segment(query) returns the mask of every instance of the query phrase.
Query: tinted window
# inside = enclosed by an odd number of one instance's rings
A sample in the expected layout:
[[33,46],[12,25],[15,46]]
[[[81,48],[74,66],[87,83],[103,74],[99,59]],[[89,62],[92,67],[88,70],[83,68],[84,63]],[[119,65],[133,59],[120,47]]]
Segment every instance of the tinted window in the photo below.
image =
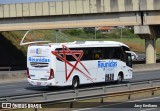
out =
[[123,51],[121,47],[106,47],[104,53],[104,59],[115,59],[124,60],[124,56]]
[[[123,51],[121,47],[93,47],[91,48],[70,48],[71,51],[75,50],[76,51],[83,51],[83,57],[82,55],[81,61],[88,60],[93,60],[108,59],[116,59],[124,61],[124,57],[125,59]],[[71,61],[76,61],[76,60],[72,55],[68,53],[67,55],[66,53],[66,60]],[[59,52],[63,50],[60,48],[55,50]],[[79,55],[80,54],[75,54],[78,59]],[[63,57],[64,55],[61,53],[59,54]],[[61,59],[56,58],[59,60]]]
[[[80,55],[78,54],[74,54],[74,55],[73,57],[72,53],[66,51],[64,55],[62,49],[63,48],[59,48],[55,50],[59,53],[59,54],[61,57],[66,58],[67,61],[76,61],[76,58],[79,58]],[[80,49],[70,48],[71,51],[78,51],[76,52],[80,51]],[[57,60],[63,61],[62,60],[57,57]],[[66,52],[67,52],[67,53],[66,54]]]
[[126,52],[124,51],[130,51],[130,49],[128,47],[122,46],[122,49],[124,53],[123,52],[124,56],[126,62],[127,60],[128,56]]
[[102,47],[98,48],[92,48],[92,55],[93,55],[92,59],[95,60],[104,59],[104,49],[106,48],[100,48]]
[[127,57],[126,64],[127,66],[132,67],[132,58],[130,53],[127,53]]
[[83,55],[81,59],[82,60],[92,60],[92,49],[90,48],[83,48],[79,50],[83,50]]

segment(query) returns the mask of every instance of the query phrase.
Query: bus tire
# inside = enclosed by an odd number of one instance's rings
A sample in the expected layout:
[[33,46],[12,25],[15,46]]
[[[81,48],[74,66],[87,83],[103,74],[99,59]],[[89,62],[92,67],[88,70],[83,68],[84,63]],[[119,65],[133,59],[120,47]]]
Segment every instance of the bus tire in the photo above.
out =
[[117,83],[122,83],[123,79],[123,73],[121,72],[118,74]]
[[75,76],[72,81],[72,87],[75,89],[79,87],[79,82],[80,84],[79,80],[79,77],[77,76]]

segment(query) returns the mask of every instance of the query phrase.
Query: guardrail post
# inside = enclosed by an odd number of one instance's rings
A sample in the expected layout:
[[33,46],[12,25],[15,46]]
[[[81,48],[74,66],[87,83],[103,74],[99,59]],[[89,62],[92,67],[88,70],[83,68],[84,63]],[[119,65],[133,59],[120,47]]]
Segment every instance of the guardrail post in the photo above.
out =
[[[153,87],[153,81],[149,81],[150,87]],[[154,95],[154,90],[152,90],[151,95]]]
[[128,86],[128,90],[131,90],[131,84],[129,83],[126,85]]
[[78,89],[73,90],[75,91],[76,98],[79,94],[79,93]]
[[73,102],[70,103],[70,108],[73,108]]
[[106,86],[103,87],[103,91],[105,94],[106,90]]
[[[103,86],[103,93],[106,93],[106,86]],[[104,102],[104,98],[102,97],[101,99],[101,103],[103,103]]]
[[105,102],[104,101],[103,96],[101,99],[101,103]]
[[[128,88],[128,90],[131,90],[131,84],[129,84],[131,83],[127,84]],[[128,99],[131,99],[131,94],[129,94],[128,97]]]
[[11,102],[11,98],[10,97],[6,97],[7,102]]
[[43,93],[43,96],[44,100],[47,100],[47,94],[45,93]]
[[132,99],[131,98],[131,94],[128,95],[128,100]]
[[154,95],[154,88],[152,91],[152,95]]
[[150,87],[153,87],[153,82],[151,81],[149,81]]

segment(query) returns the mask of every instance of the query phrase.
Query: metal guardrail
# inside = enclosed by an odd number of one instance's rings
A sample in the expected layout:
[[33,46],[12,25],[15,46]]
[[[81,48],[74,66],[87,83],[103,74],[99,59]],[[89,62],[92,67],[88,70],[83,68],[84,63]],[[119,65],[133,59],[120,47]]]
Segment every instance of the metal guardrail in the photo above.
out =
[[10,71],[11,69],[11,67],[0,67],[0,70],[5,70]]
[[[152,95],[154,91],[155,90],[160,89],[160,83],[159,86],[154,86],[155,83],[159,83],[160,81],[160,80],[153,80],[151,81],[147,81],[132,83],[126,83],[115,85],[108,86],[96,87],[91,88],[79,89],[65,91],[51,92],[47,93],[35,94],[22,95],[7,97],[2,97],[0,98],[0,102],[16,102],[16,100],[22,100],[24,103],[26,98],[27,99],[32,98],[30,99],[37,97],[41,99],[33,103],[51,104],[56,104],[62,102],[70,101],[71,102],[81,100],[88,99],[99,98],[103,98],[107,96],[119,95],[123,95],[125,94],[129,95],[128,98],[129,100],[130,98],[131,93],[133,93],[145,91],[152,91]],[[62,94],[66,94],[64,95],[70,94],[71,96],[60,98],[51,98],[52,95],[57,96]],[[127,89],[120,91],[109,91],[110,87],[112,89],[120,88],[123,87],[127,88]],[[80,94],[86,91],[91,91],[89,92],[95,91],[99,91],[99,93],[81,95],[83,94]],[[138,86],[139,86],[143,84],[148,86],[145,88],[134,88],[134,89],[131,87]]]
[[148,87],[150,88],[145,88],[134,90],[125,91],[115,92],[104,94],[99,94],[84,96],[78,96],[75,98],[76,97],[68,98],[64,98],[63,100],[61,99],[53,100],[49,100],[36,102],[36,103],[46,105],[52,105],[56,104],[69,102],[71,104],[70,107],[71,109],[72,107],[73,102],[74,102],[86,100],[96,99],[100,98],[102,100],[99,102],[103,103],[104,102],[104,98],[108,97],[112,97],[119,96],[128,95],[128,100],[131,99],[131,94],[134,94],[146,92],[151,92],[151,95],[154,95],[154,92],[158,90],[160,90],[160,87]]
[[26,70],[26,66],[7,66],[5,67],[0,67],[0,71],[15,71],[22,70]]

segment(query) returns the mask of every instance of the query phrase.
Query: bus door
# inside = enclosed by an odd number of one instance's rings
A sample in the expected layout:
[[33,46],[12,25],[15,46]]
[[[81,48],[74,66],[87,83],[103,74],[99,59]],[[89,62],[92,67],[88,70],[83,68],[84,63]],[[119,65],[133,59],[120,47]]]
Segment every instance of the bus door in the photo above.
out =
[[125,55],[126,59],[126,65],[124,69],[123,70],[125,74],[126,72],[124,79],[131,79],[132,77],[132,57],[130,52],[128,51],[126,51],[126,57]]

